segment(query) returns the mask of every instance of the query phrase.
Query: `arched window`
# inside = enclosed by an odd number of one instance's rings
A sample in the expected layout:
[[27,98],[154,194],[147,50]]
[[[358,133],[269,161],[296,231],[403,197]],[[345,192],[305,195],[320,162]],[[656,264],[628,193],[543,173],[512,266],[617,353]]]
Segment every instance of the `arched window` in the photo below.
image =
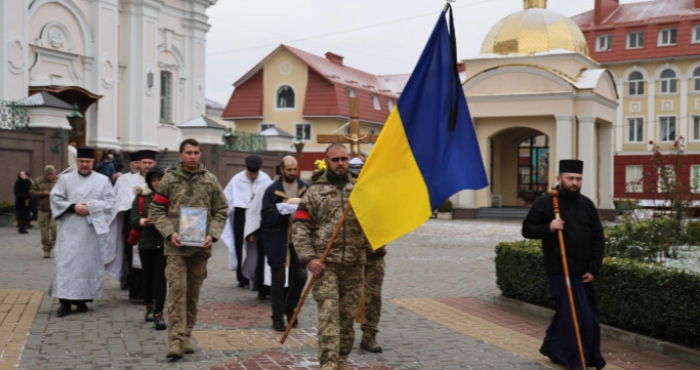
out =
[[372,97],[373,105],[375,110],[381,110],[381,107],[379,99],[377,95],[372,95]]
[[641,72],[635,71],[630,74],[628,80],[628,95],[633,96],[644,95],[644,85],[643,76]]
[[661,74],[661,78],[660,80],[661,84],[660,88],[660,92],[668,94],[677,92],[677,84],[676,75],[674,71],[670,69],[665,69]]
[[693,91],[698,92],[700,92],[700,67],[699,67],[695,69],[693,73]]
[[387,102],[388,110],[391,112],[392,111],[394,107],[394,103],[392,99],[387,98]]
[[295,93],[292,87],[288,85],[283,85],[278,88],[276,96],[277,109],[278,108],[290,109],[295,108]]

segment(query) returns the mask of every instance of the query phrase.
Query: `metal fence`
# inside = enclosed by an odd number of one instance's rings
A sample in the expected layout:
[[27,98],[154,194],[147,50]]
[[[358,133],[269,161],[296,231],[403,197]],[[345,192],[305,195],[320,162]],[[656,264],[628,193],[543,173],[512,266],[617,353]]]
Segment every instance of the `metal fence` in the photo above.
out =
[[10,101],[0,100],[0,129],[10,129],[8,130],[27,129],[29,122],[29,118],[26,106],[18,106],[15,101]]
[[223,149],[229,151],[256,152],[265,152],[267,149],[267,142],[265,136],[243,132],[235,131],[236,140],[233,145],[227,145],[224,141]]

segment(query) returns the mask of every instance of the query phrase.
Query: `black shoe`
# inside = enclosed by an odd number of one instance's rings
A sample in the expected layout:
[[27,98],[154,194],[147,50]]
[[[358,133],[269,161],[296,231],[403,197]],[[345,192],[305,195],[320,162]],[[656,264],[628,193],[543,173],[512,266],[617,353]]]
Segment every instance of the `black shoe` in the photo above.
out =
[[62,317],[68,315],[71,311],[71,307],[70,303],[66,302],[62,303],[61,303],[57,311],[57,315],[58,317]]
[[32,229],[33,227],[33,225],[29,224],[25,227],[28,229]]
[[275,331],[280,332],[285,332],[286,330],[286,326],[284,325],[284,321],[280,319],[281,320],[273,320],[273,324],[272,326]]
[[123,290],[123,291],[128,289],[129,288],[127,280],[124,276],[120,281],[120,289]]
[[26,228],[20,228],[18,232],[20,234],[28,234],[28,230],[27,232]]
[[88,307],[85,302],[81,302],[76,304],[77,308],[76,311],[79,312],[86,312],[88,311]]
[[262,301],[267,299],[267,295],[265,294],[261,294],[259,293],[257,297],[258,300]]

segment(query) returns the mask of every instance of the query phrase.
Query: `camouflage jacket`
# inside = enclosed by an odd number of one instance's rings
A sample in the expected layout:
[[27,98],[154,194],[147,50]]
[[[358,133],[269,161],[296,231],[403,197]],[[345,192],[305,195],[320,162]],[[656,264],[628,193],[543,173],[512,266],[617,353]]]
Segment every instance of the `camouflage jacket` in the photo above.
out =
[[150,207],[150,216],[157,230],[166,238],[164,255],[173,255],[190,256],[197,255],[212,256],[211,248],[187,247],[175,247],[170,240],[170,235],[179,231],[180,207],[188,207],[205,208],[209,210],[207,220],[207,230],[206,234],[212,236],[213,241],[217,241],[224,227],[227,217],[228,204],[217,178],[206,170],[202,163],[196,172],[190,173],[183,170],[181,162],[175,168],[166,172],[158,188]]
[[30,196],[37,200],[37,209],[41,211],[51,211],[50,204],[50,200],[49,195],[45,195],[44,192],[46,190],[51,191],[56,184],[58,179],[56,176],[52,181],[48,181],[44,176],[40,176],[34,179],[34,183],[30,190]]
[[[301,263],[307,264],[311,259],[321,258],[328,243],[342,215],[347,204],[356,179],[351,174],[350,181],[341,188],[330,183],[325,174],[312,183],[299,204],[292,227],[292,240]],[[348,265],[357,265],[366,263],[366,247],[368,243],[363,231],[352,210],[350,210],[333,244],[327,257],[326,262]]]

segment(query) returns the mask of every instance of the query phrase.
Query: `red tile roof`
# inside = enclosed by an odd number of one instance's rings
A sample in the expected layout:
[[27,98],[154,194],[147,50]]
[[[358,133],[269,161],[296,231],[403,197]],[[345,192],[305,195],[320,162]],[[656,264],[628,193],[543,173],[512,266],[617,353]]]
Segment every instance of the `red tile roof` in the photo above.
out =
[[639,24],[662,23],[672,21],[676,21],[687,18],[695,18],[700,19],[700,9],[695,8],[695,0],[656,0],[644,2],[622,4],[598,25],[594,25],[594,10],[589,11],[572,17],[571,19],[581,28],[611,26],[609,27],[631,24]]
[[222,118],[226,119],[235,118],[241,119],[245,117],[248,118],[258,118],[262,119],[263,111],[263,72],[261,68],[247,80],[247,83],[237,86],[230,98],[222,114]]
[[[353,89],[360,103],[360,120],[374,123],[383,124],[390,113],[388,107],[387,99],[391,99],[394,104],[410,75],[377,76],[342,64],[343,57],[333,53],[326,53],[326,58],[319,56],[285,45],[281,45],[233,84],[236,88],[223,115],[224,118],[238,118],[242,116],[252,116],[251,112],[259,107],[236,107],[240,104],[249,104],[250,100],[262,103],[262,77],[260,77],[260,98],[258,99],[258,89],[254,87],[250,88],[249,83],[257,87],[258,81],[254,78],[261,73],[262,69],[268,60],[283,50],[286,50],[298,58],[309,67],[309,78],[303,114],[306,118],[317,117],[349,117],[348,87]],[[374,109],[373,95],[377,96],[381,110]],[[247,95],[239,99],[237,95]],[[260,105],[259,112],[263,111]],[[247,90],[243,91],[244,86]]]

